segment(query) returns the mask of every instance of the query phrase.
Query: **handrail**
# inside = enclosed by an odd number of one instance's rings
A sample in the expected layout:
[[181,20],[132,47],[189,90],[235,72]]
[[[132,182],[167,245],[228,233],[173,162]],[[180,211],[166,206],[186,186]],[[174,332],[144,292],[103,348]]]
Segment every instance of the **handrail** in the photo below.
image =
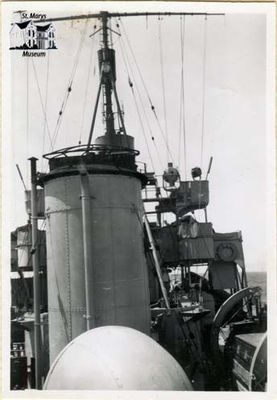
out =
[[87,144],[83,145],[80,145],[68,147],[56,150],[50,153],[44,154],[42,157],[49,160],[55,158],[68,157],[68,155],[72,155],[75,153],[82,153],[80,156],[82,157],[98,152],[109,154],[124,154],[139,155],[139,151],[125,147],[119,146],[113,146],[98,144],[93,144],[89,146]]

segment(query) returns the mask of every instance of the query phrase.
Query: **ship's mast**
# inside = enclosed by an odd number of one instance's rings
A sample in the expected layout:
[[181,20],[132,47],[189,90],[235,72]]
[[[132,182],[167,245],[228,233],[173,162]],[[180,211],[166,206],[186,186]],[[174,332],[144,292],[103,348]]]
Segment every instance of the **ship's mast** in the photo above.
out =
[[[111,43],[109,43],[109,32],[111,29],[108,25],[108,20],[111,15],[107,12],[102,12],[98,15],[101,20],[101,24],[102,38],[101,47],[98,52],[99,66],[100,83],[96,100],[92,122],[87,147],[88,152],[90,149],[91,143],[96,117],[96,116],[101,90],[103,94],[103,113],[105,124],[105,138],[104,143],[107,145],[112,145],[115,141],[115,136],[116,134],[114,124],[114,116],[112,98],[113,93],[114,95],[120,122],[121,125],[119,130],[123,132],[126,137],[126,132],[123,119],[115,84],[116,78],[115,53],[114,49],[111,48]],[[126,139],[125,141],[127,145]]]
[[112,91],[113,85],[115,78],[115,67],[114,51],[109,47],[108,38],[108,12],[101,12],[102,28],[102,49],[98,52],[99,56],[100,78],[102,83],[104,104],[104,112],[106,127],[106,135],[111,135],[115,133],[114,128],[114,118],[112,106]]
[[[102,39],[101,48],[98,52],[100,76],[100,80],[92,121],[87,145],[87,152],[90,151],[92,139],[101,90],[103,95],[103,112],[105,123],[105,134],[99,142],[103,145],[110,146],[123,147],[127,149],[131,146],[129,136],[127,137],[125,126],[115,84],[116,78],[115,55],[115,51],[110,47],[109,38],[109,32],[111,29],[108,25],[108,20],[112,18],[144,16],[169,16],[173,15],[186,16],[186,15],[193,16],[212,16],[225,15],[221,13],[202,13],[172,12],[135,12],[131,13],[125,12],[122,13],[102,11],[100,13],[62,17],[57,17],[45,19],[44,22],[62,21],[69,20],[77,20],[95,18],[99,19],[101,22],[101,27],[97,32],[102,29]],[[112,99],[112,94],[114,94],[115,101],[120,123],[119,132],[120,130],[124,135],[117,135],[115,131],[114,122],[114,117]],[[41,21],[33,21],[37,22]]]

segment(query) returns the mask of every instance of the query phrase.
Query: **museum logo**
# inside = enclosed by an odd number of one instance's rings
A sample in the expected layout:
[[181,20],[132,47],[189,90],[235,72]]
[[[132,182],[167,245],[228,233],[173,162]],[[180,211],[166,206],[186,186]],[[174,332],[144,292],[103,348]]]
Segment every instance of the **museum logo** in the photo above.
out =
[[20,17],[21,21],[13,23],[10,32],[10,50],[23,50],[22,56],[29,57],[44,57],[46,54],[46,50],[50,50],[57,49],[55,37],[55,29],[52,23],[43,24],[43,20],[46,19],[46,14],[20,12]]

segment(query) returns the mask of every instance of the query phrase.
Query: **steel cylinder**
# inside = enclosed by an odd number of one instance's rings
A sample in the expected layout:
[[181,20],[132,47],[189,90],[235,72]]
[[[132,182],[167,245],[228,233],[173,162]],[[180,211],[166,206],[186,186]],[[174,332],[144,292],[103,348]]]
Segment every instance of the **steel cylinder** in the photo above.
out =
[[[99,172],[88,175],[90,202],[90,241],[89,247],[91,257],[89,297],[92,311],[93,327],[108,325],[121,325],[133,328],[148,334],[150,329],[149,293],[146,261],[144,252],[142,215],[143,209],[141,197],[141,183],[137,176]],[[84,254],[81,188],[81,174],[70,174],[70,166],[64,174],[55,175],[45,182],[45,203],[47,248],[49,329],[50,363],[71,340],[86,331],[86,308]]]

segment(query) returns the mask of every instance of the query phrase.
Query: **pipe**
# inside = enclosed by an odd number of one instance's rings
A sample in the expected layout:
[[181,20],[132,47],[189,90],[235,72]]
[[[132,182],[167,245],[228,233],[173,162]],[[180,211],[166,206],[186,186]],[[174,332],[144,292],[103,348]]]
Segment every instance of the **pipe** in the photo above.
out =
[[205,223],[209,222],[208,221],[207,212],[207,208],[204,209],[205,219]]
[[115,97],[117,105],[118,112],[120,120],[122,126],[123,132],[125,136],[127,135],[126,132],[125,126],[121,110],[119,101],[117,93],[116,88],[114,81],[112,83]]
[[102,79],[101,77],[99,87],[98,89],[96,101],[93,116],[91,126],[89,136],[87,147],[87,151],[89,151],[91,143],[93,133],[94,129],[97,112],[99,101],[101,90],[102,83]]
[[38,240],[38,231],[37,198],[37,179],[36,164],[37,158],[32,157],[29,158],[31,167],[31,210],[32,232],[32,255],[33,277],[33,285],[34,307],[34,335],[35,357],[35,381],[36,389],[41,389],[42,387],[41,348],[41,331],[40,308],[40,288],[39,265],[39,261],[37,248]]
[[80,167],[81,189],[81,195],[82,213],[83,235],[84,266],[85,274],[85,292],[86,312],[85,316],[87,331],[95,327],[95,314],[93,308],[94,302],[90,300],[91,298],[91,289],[93,286],[93,267],[91,251],[91,219],[90,204],[89,181],[89,177],[86,170],[84,166]]
[[162,275],[159,263],[154,241],[150,227],[146,214],[144,214],[144,221],[146,229],[146,230],[150,244],[150,248],[152,251],[155,267],[158,277],[163,296],[166,306],[167,309],[170,310],[170,307],[168,299],[166,290],[162,279]]

